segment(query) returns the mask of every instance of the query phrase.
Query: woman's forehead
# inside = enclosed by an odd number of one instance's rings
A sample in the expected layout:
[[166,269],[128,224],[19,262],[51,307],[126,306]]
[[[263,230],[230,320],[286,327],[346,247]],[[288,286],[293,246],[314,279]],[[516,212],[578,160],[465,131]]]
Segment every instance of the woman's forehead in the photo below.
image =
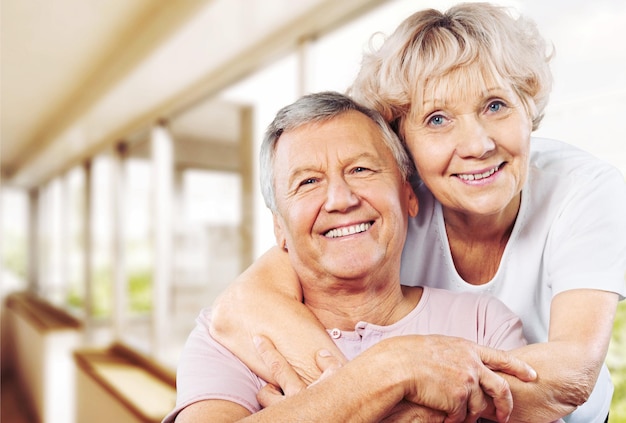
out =
[[428,108],[440,106],[459,101],[469,101],[483,97],[495,91],[512,91],[512,86],[510,82],[496,71],[486,66],[477,64],[459,67],[445,71],[427,78],[422,83],[418,83],[413,94],[412,108]]

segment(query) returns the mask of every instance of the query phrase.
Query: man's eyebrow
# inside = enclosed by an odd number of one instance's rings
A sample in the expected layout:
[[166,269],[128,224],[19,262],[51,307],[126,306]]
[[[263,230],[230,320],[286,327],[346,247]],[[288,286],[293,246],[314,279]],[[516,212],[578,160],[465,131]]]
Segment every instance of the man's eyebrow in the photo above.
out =
[[[381,165],[382,165],[383,161],[384,161],[381,155],[368,151],[364,151],[359,154],[355,156],[350,159],[350,163],[358,162],[359,160],[363,159],[370,160],[374,162],[374,164]],[[389,148],[386,145],[385,148]]]
[[302,178],[306,175],[313,173],[320,173],[321,171],[320,167],[310,164],[305,164],[300,166],[288,169],[288,179],[287,177],[288,184],[288,188],[291,189],[295,183],[299,183]]
[[[318,165],[314,164],[302,164],[302,165],[288,169],[288,180],[289,186],[292,186],[295,180],[298,180],[308,173],[318,173],[323,172],[322,168]],[[367,151],[363,151],[355,155],[343,160],[345,167],[363,159],[375,160],[373,161],[379,162],[381,159],[380,155]]]

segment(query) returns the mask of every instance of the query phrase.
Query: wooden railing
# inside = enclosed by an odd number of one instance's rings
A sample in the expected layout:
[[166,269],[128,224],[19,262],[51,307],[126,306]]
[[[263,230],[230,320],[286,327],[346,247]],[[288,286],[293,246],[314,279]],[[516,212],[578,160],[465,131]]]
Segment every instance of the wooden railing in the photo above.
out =
[[115,344],[107,349],[87,349],[76,351],[74,356],[77,367],[77,422],[122,422],[155,423],[160,422],[175,405],[176,393],[174,372],[164,368],[152,360],[121,344]]
[[72,351],[82,343],[82,325],[80,321],[66,312],[28,293],[13,293],[6,298],[5,317],[7,321],[4,327],[9,333],[4,336],[7,345],[3,345],[3,361],[5,353],[10,359],[11,370],[19,388],[28,403],[24,405],[31,409],[31,414],[35,415],[38,421],[43,423],[62,422],[74,423],[75,408],[74,403],[74,366],[72,362]]

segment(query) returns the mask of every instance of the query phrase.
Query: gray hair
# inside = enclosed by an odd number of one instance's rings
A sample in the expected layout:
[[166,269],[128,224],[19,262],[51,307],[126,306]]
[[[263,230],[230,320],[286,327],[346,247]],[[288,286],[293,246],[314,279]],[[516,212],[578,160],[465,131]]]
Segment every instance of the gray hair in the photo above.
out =
[[327,91],[303,96],[295,102],[279,110],[273,121],[266,130],[260,151],[260,182],[262,194],[266,205],[272,212],[277,212],[274,184],[274,161],[277,142],[283,133],[296,129],[306,124],[328,121],[350,111],[357,111],[371,119],[379,129],[384,142],[394,157],[403,178],[407,181],[411,181],[416,175],[414,164],[410,155],[401,141],[378,112],[361,105],[349,97],[340,93]]

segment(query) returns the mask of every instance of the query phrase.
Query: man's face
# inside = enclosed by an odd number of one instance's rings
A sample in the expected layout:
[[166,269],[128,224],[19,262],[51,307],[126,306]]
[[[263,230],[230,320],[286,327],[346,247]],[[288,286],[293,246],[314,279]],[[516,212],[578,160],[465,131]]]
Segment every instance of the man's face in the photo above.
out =
[[275,230],[278,242],[286,241],[292,263],[298,274],[318,278],[330,275],[343,279],[361,278],[389,266],[398,266],[405,238],[408,215],[417,213],[417,202],[409,184],[403,181],[395,160],[383,140],[379,129],[367,116],[355,111],[349,111],[325,122],[308,124],[282,134],[277,145],[274,165],[275,175],[274,181],[278,213],[274,216]]

